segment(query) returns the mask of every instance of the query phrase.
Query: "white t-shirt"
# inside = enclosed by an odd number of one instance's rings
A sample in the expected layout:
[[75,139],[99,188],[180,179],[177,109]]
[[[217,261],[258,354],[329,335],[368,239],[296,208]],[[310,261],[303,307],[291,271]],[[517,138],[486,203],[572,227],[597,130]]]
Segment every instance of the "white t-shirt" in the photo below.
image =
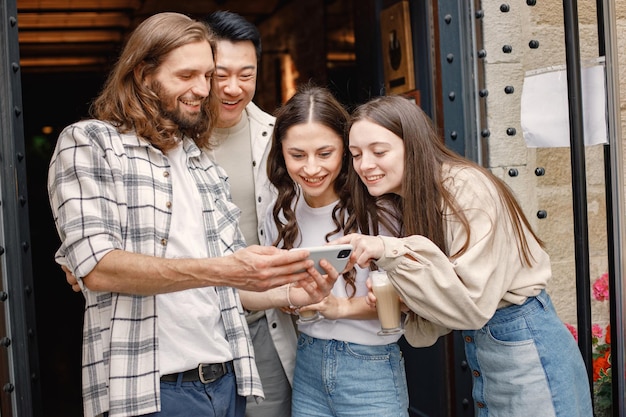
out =
[[[199,288],[157,295],[158,333],[159,344],[160,374],[164,375],[196,368],[199,363],[217,363],[232,360],[232,354],[225,336],[225,331],[220,312],[218,296],[214,287]],[[208,256],[204,228],[198,226],[203,222],[201,198],[187,168],[187,156],[180,143],[175,149],[168,151],[167,156],[170,163],[173,192],[172,220],[166,253],[166,258],[204,258]]]
[[[382,328],[378,319],[366,320],[344,319],[330,320],[324,319],[313,323],[298,324],[298,329],[302,332],[313,337],[327,340],[332,339],[365,345],[383,345],[395,342],[400,338],[401,334],[395,335],[380,336],[376,334]],[[295,207],[295,213],[300,232],[300,240],[297,246],[302,247],[325,245],[325,235],[336,228],[332,220],[332,212],[337,202],[318,208],[313,208],[308,205],[302,196]],[[357,266],[355,282],[356,290],[355,297],[367,295],[367,288],[365,283],[368,277],[369,269],[362,269]],[[337,280],[331,292],[336,297],[343,298],[348,297],[345,281],[342,274]],[[277,237],[277,230],[269,212],[266,221],[266,229],[272,241]],[[342,232],[329,238],[332,240],[342,236]]]

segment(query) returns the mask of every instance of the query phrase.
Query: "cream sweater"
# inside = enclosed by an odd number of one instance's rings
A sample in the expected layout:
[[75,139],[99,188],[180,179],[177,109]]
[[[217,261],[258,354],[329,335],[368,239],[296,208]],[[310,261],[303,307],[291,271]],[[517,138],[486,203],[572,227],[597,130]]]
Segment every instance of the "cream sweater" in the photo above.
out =
[[[405,337],[410,344],[417,347],[433,345],[439,336],[446,334],[451,330],[481,329],[498,309],[513,304],[522,304],[528,297],[537,295],[545,286],[551,275],[550,257],[526,229],[526,235],[535,263],[529,268],[522,263],[511,224],[495,187],[480,171],[470,168],[451,168],[444,173],[447,187],[465,212],[471,228],[469,249],[462,255],[452,260],[430,240],[422,236],[399,238],[380,236],[385,246],[384,254],[376,263],[388,273],[392,282],[411,311],[408,315],[405,324]],[[446,238],[447,252],[454,255],[464,243],[467,236],[460,223],[452,214],[446,213]]]

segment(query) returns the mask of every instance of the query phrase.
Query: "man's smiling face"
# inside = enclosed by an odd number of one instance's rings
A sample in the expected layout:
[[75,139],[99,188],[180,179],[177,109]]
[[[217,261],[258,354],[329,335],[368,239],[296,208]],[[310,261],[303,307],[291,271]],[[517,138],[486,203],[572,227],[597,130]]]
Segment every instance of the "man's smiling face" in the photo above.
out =
[[231,127],[238,123],[245,108],[252,100],[256,91],[257,63],[256,51],[252,41],[239,41],[219,40],[217,44],[216,59],[215,86],[221,103],[217,127],[224,128]]

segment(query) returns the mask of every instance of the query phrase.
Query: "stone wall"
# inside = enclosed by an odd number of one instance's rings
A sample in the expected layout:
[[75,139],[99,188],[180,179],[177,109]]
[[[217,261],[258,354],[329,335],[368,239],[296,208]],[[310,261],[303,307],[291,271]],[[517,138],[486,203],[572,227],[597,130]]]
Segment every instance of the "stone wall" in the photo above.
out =
[[[487,53],[484,63],[486,82],[489,93],[487,100],[488,125],[491,134],[487,142],[488,167],[507,182],[516,194],[535,229],[544,241],[553,263],[553,277],[548,288],[560,316],[564,322],[576,324],[575,268],[571,168],[569,148],[528,148],[523,138],[520,119],[521,96],[525,72],[565,64],[565,41],[562,2],[539,0],[531,7],[525,0],[508,1],[508,10],[500,8],[504,2],[497,0],[482,0],[484,46]],[[592,282],[607,271],[606,213],[604,176],[603,145],[585,146],[589,229],[590,277]],[[581,61],[598,57],[598,43],[595,0],[578,0]],[[616,0],[617,20],[617,33],[619,37],[621,94],[621,130],[626,128],[626,57],[624,53],[626,40],[626,0]],[[594,300],[592,304],[593,321],[602,325],[608,324],[608,302],[598,302]],[[508,175],[509,168],[516,168],[520,175],[513,177]],[[514,94],[505,94],[504,86],[514,86]],[[509,127],[516,128],[517,135],[509,136],[506,132]],[[503,53],[502,45],[512,45],[511,53]],[[534,49],[529,47],[530,40],[538,41],[539,47]],[[536,215],[539,210],[544,210],[548,216],[542,219]],[[535,174],[536,168],[544,168],[545,174],[541,176]]]

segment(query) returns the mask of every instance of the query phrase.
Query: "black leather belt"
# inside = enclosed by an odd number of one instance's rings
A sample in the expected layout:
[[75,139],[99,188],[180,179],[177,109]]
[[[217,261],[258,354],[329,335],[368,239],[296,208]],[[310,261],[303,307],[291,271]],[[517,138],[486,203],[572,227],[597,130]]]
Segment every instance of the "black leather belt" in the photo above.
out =
[[217,380],[226,374],[233,371],[233,365],[231,361],[225,363],[207,364],[200,364],[197,368],[178,373],[164,375],[159,379],[164,382],[177,382],[180,374],[182,374],[182,382],[194,382],[199,381],[206,385]]

